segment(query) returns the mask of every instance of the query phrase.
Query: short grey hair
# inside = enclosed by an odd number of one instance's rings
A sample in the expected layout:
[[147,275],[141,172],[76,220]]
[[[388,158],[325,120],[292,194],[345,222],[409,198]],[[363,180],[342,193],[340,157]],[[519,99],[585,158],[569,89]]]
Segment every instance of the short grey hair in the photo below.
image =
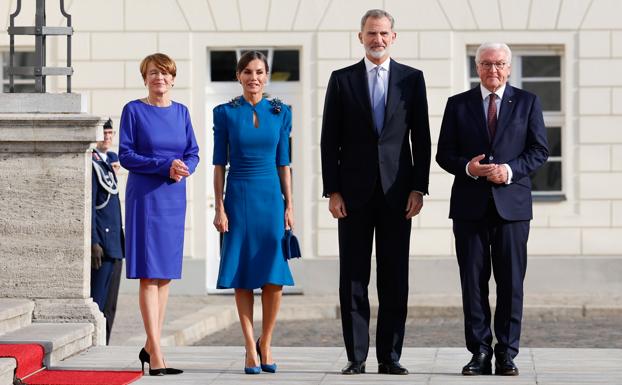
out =
[[394,28],[394,20],[393,16],[386,11],[379,9],[371,9],[366,12],[361,19],[361,31],[363,31],[366,22],[368,18],[383,18],[385,17],[390,21],[391,25],[391,30],[395,29]]
[[475,63],[477,66],[480,62],[480,58],[482,53],[489,50],[501,50],[505,51],[507,58],[507,64],[511,64],[512,58],[512,54],[511,50],[508,45],[504,43],[487,42],[480,45],[477,49],[475,56]]

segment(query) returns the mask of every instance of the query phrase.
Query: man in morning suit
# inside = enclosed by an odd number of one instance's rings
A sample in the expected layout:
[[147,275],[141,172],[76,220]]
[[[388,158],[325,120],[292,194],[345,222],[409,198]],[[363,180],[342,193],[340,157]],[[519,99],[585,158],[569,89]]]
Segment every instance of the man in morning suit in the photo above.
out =
[[376,337],[376,354],[379,365],[378,372],[388,374],[408,374],[408,370],[399,364],[402,348],[407,311],[409,246],[412,217],[418,214],[423,204],[423,195],[427,194],[431,151],[425,82],[421,71],[396,62],[389,57],[389,49],[396,39],[393,16],[382,10],[370,10],[362,17],[359,38],[366,51],[364,59],[354,65],[334,71],[330,78],[325,100],[321,141],[321,152],[324,196],[329,198],[329,209],[334,218],[338,218],[340,277],[339,289],[343,335],[349,363],[342,370],[343,375],[364,373],[368,353],[370,308],[368,297],[368,286],[370,277],[372,244],[375,232],[376,247],[377,289],[379,304]]
[[98,141],[92,153],[92,227],[91,256],[91,295],[106,318],[106,341],[108,345],[115,316],[124,254],[124,236],[122,226],[120,201],[119,199],[116,172],[120,167],[117,154],[108,150],[111,148],[114,135],[111,118],[103,125],[104,141]]
[[[513,361],[519,350],[523,300],[523,283],[526,271],[529,225],[532,218],[532,203],[530,175],[548,159],[547,139],[540,102],[537,96],[507,84],[511,69],[511,50],[504,43],[484,43],[477,49],[475,61],[481,85],[448,99],[442,123],[436,159],[441,167],[455,176],[451,195],[450,208],[462,289],[466,344],[473,358],[462,370],[463,375],[491,374],[493,352],[495,356],[495,375],[518,375],[518,369]],[[497,342],[493,350],[488,286],[492,266],[497,287],[497,297],[494,318],[494,329]]]

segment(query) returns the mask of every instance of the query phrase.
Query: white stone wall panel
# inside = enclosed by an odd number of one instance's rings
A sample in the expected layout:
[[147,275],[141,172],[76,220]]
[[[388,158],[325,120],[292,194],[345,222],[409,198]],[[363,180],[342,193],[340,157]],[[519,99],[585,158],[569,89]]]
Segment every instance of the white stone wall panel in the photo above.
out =
[[613,31],[611,32],[612,38],[612,56],[614,57],[618,57],[618,58],[622,57],[622,31]]
[[[72,23],[75,30],[80,32],[89,31],[121,31],[125,28],[124,13],[124,0],[109,0],[105,1],[97,0],[73,0],[68,8],[68,13],[72,15]],[[25,1],[24,4],[32,3],[29,1]]]
[[449,20],[452,29],[457,30],[472,30],[479,29],[474,19],[472,11],[467,1],[459,0],[438,0],[443,9],[445,14]]
[[449,217],[449,201],[430,201],[427,195],[424,199],[424,205],[419,215],[418,215],[421,227],[426,228],[437,228],[452,229],[452,221]]
[[575,213],[564,215],[551,214],[549,217],[549,222],[551,227],[572,227],[576,228],[595,227],[607,227],[611,225],[611,206],[609,201],[581,201],[578,205],[578,209]]
[[318,257],[334,257],[339,255],[338,244],[338,234],[337,229],[326,230],[322,229],[317,231],[317,253]]
[[583,229],[583,253],[589,255],[619,255],[622,250],[622,228],[601,228],[597,229]]
[[616,115],[622,115],[622,88],[614,88],[612,91],[612,113]]
[[580,143],[591,144],[595,144],[600,143],[604,144],[617,143],[622,143],[622,116],[587,116],[579,118],[579,137]]
[[450,229],[431,229],[413,228],[411,232],[410,251],[410,255],[418,257],[423,256],[443,256],[452,255],[453,236]]
[[617,200],[619,201],[613,201],[612,204],[612,223],[614,227],[622,227],[622,200]]
[[609,31],[581,31],[579,34],[579,56],[585,58],[606,58],[610,57],[611,51],[611,35]]
[[611,150],[612,154],[611,159],[611,169],[614,171],[618,171],[618,172],[622,171],[622,145],[614,145]]
[[95,88],[122,89],[124,86],[124,63],[121,61],[73,61],[72,65],[74,69],[74,74],[72,78],[72,86],[77,89],[84,88]]
[[268,15],[270,4],[269,0],[238,0],[238,4],[240,12],[241,26],[243,31],[262,31],[266,30],[268,19]]
[[579,167],[580,171],[609,171],[611,168],[610,145],[583,145],[579,147]]
[[157,34],[150,32],[131,32],[105,33],[95,32],[91,34],[92,48],[91,48],[93,60],[122,60],[126,59],[133,60],[139,60],[148,55],[157,52]]
[[402,63],[418,69],[424,72],[426,87],[451,87],[451,77],[447,75],[451,73],[451,63],[449,60],[435,59],[420,59],[418,60],[403,60]]
[[125,29],[129,31],[184,31],[189,30],[189,26],[181,10],[176,1],[164,0],[133,0],[129,1],[125,1]]
[[348,59],[350,56],[350,33],[346,32],[317,32],[317,55],[318,59]]
[[[146,89],[141,90],[137,89],[132,90],[125,90],[121,91],[117,90],[96,90],[92,91],[91,100],[92,98],[92,108],[91,113],[107,117],[120,117],[122,112],[123,106],[130,101],[146,97],[147,93]],[[115,121],[115,127],[118,132],[118,121]],[[118,144],[118,135],[114,137]]]
[[581,115],[608,115],[611,111],[611,89],[603,87],[599,88],[591,88],[583,87],[579,89],[579,111]]
[[581,253],[581,230],[578,228],[561,229],[557,228],[531,228],[528,243],[528,256],[543,255],[577,255]]
[[[294,22],[293,27],[294,30],[303,30],[307,31],[312,30],[316,30],[325,12],[327,6],[330,4],[331,0],[299,0],[298,9]],[[358,28],[358,23],[354,26],[350,26],[350,28]]]
[[506,30],[522,30],[526,29],[529,16],[530,0],[499,0],[499,4],[502,26]]
[[579,183],[580,189],[580,199],[622,199],[622,173],[612,173],[585,173],[581,174]]
[[192,59],[191,46],[192,34],[184,32],[179,33],[175,32],[164,32],[158,34],[157,49],[158,52],[166,53],[168,55],[176,61],[181,60]]
[[195,31],[215,31],[215,26],[211,11],[207,0],[176,0],[189,26],[190,30]]
[[360,24],[361,18],[366,11],[370,9],[376,9],[384,7],[381,0],[333,0],[330,3],[319,25],[319,30],[360,30]]
[[[419,41],[418,32],[405,31],[403,32],[398,32],[396,41],[390,50],[392,57],[399,61],[405,59],[415,59],[419,57]],[[362,47],[359,42],[357,49],[361,49]]]
[[451,32],[442,31],[444,32],[420,32],[420,58],[425,59],[450,59],[452,55],[452,49]]
[[271,0],[270,5],[270,11],[268,17],[267,29],[273,31],[288,31],[292,29],[294,21],[300,0]]
[[241,31],[241,26],[240,15],[238,10],[237,3],[230,0],[208,0],[217,31]]
[[[585,16],[586,11],[592,0],[562,0],[557,23],[557,29],[569,29],[573,30],[579,28]],[[512,1],[514,0],[507,0]]]
[[622,71],[618,71],[622,66],[622,59],[613,59],[609,60],[603,59],[583,59],[579,65],[579,84],[582,86],[622,86]]
[[469,1],[475,21],[479,29],[484,30],[496,30],[501,29],[500,11],[498,2],[495,2],[487,0],[469,0]]
[[544,30],[556,28],[556,22],[558,15],[560,0],[548,0],[546,1],[532,1],[531,4],[528,28],[531,29],[542,29]]
[[436,30],[449,29],[450,26],[442,8],[436,0],[419,0],[415,1],[392,0],[384,0],[385,9],[393,15],[395,19],[395,29],[397,32],[405,30]]
[[618,0],[594,0],[591,4],[581,26],[582,29],[622,29],[622,9],[622,3]]
[[[72,60],[87,60],[91,59],[91,34],[83,32],[75,32],[72,36],[71,51]],[[57,57],[59,61],[58,66],[66,66],[67,47],[66,39],[58,39],[57,37],[54,41],[56,47]]]

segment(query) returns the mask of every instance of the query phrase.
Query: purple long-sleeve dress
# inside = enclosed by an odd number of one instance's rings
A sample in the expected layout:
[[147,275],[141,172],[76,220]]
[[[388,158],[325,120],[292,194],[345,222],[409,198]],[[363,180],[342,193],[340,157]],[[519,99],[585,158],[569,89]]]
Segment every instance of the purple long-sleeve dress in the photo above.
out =
[[183,160],[192,174],[199,162],[198,149],[188,109],[182,104],[174,102],[168,107],[159,107],[148,105],[138,99],[125,104],[121,118],[119,156],[121,165],[129,171],[125,199],[126,263],[127,278],[181,279],[186,203],[186,183],[185,178],[179,183],[174,182],[169,176],[170,167],[174,158]]

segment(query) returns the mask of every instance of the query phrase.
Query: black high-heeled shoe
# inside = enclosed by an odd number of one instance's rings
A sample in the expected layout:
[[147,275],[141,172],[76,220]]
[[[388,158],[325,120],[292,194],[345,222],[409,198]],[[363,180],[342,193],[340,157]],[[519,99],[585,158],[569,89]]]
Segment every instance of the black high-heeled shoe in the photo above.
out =
[[150,356],[143,347],[139,353],[139,359],[141,362],[143,375],[144,371],[145,362],[149,364],[149,375],[153,376],[174,375],[183,373],[183,370],[174,368],[167,368],[167,367],[155,369],[151,369]]
[[149,363],[150,366],[150,356],[147,352],[144,347],[143,347],[139,353],[139,359],[141,362],[142,368],[142,372],[144,375],[144,369],[145,363]]

